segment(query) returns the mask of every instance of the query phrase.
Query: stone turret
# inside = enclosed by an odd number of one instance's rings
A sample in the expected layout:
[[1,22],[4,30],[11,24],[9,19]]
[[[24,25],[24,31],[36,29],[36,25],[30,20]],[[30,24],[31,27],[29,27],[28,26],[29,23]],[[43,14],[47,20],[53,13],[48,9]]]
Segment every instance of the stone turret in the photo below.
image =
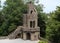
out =
[[14,38],[18,38],[19,37],[25,40],[38,40],[40,35],[40,28],[38,26],[38,18],[37,9],[36,11],[35,7],[32,2],[30,2],[26,5],[28,5],[28,13],[23,15],[23,26],[21,26],[17,27],[17,28],[12,34],[8,35],[8,38],[11,38],[9,39]]
[[23,24],[24,30],[23,28],[24,33],[24,37],[22,38],[26,39],[37,40],[38,40],[38,36],[40,35],[40,30],[38,26],[38,18],[37,14],[38,16],[37,11],[35,8],[35,7],[32,2],[29,2],[28,5],[28,13],[26,14],[24,14],[23,20]]

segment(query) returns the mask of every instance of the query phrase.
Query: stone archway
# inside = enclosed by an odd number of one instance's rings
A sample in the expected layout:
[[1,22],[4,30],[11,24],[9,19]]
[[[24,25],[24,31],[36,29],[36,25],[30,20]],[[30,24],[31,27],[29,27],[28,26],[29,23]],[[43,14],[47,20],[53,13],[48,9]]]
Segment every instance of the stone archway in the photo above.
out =
[[31,39],[31,37],[30,33],[26,33],[26,39],[29,40]]
[[21,34],[17,34],[15,38],[16,39],[17,38],[21,38]]

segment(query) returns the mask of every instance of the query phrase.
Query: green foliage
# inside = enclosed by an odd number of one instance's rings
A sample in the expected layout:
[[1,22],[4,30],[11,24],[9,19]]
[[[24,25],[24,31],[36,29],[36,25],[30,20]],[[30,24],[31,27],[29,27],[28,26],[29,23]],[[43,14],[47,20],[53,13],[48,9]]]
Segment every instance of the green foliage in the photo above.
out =
[[55,12],[51,13],[50,17],[47,24],[46,35],[47,33],[46,37],[53,43],[60,43],[60,7],[57,7],[57,10]]
[[15,24],[11,24],[8,29],[9,34],[10,33],[14,30],[15,30],[17,26]]
[[38,14],[38,25],[40,28],[40,35],[41,37],[45,37],[45,33],[46,35],[45,31],[46,33],[45,29],[46,31],[46,25],[47,17],[46,13],[43,13],[43,5],[37,5],[36,7]]
[[45,40],[41,40],[37,43],[47,43],[49,42]]
[[6,36],[7,35],[16,29],[17,26],[22,25],[22,21],[23,23],[22,19],[23,13],[26,13],[27,12],[27,8],[26,4],[24,4],[22,0],[6,0],[5,4],[2,10],[1,12],[0,10],[0,36]]

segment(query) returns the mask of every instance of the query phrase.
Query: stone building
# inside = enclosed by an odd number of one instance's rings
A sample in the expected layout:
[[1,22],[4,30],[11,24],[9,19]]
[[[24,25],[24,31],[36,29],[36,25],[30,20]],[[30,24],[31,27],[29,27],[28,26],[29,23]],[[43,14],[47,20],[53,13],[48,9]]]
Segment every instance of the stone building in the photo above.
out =
[[40,35],[40,28],[38,26],[38,16],[36,15],[38,15],[36,10],[33,4],[31,3],[33,2],[30,2],[26,5],[28,5],[28,13],[27,14],[23,14],[23,26],[21,26],[17,27],[17,28],[12,34],[8,35],[8,38],[13,39],[14,38],[18,38],[19,37],[25,40],[38,40]]

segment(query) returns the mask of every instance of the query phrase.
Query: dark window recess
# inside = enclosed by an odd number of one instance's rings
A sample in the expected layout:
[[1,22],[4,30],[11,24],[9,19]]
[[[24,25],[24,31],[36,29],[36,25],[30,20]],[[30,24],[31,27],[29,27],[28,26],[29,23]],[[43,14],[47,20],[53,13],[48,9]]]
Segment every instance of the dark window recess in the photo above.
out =
[[32,21],[30,21],[30,27],[32,27]]
[[29,40],[31,39],[31,37],[30,33],[27,33],[26,35],[26,39]]
[[35,21],[30,21],[30,27],[33,27],[34,29],[35,25]]
[[33,29],[35,26],[35,21],[33,21]]
[[33,11],[31,9],[31,15]]

